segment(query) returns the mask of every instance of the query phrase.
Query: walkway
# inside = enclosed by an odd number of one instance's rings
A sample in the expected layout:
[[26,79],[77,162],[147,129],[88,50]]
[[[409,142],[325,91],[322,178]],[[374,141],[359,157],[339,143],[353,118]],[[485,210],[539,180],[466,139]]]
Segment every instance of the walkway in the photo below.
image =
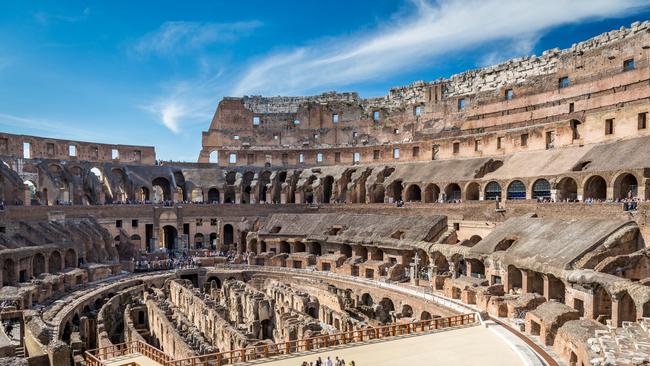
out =
[[[524,365],[520,357],[502,340],[497,337],[488,329],[482,326],[474,326],[463,328],[423,335],[402,338],[390,341],[386,341],[335,349],[331,351],[312,354],[273,361],[266,359],[263,366],[298,366],[304,361],[314,361],[320,356],[324,361],[328,356],[333,359],[338,356],[346,361],[346,366],[349,361],[354,360],[357,366],[432,365],[451,365],[460,366],[464,365],[501,366],[520,366]],[[246,365],[261,364],[259,362],[242,364]]]

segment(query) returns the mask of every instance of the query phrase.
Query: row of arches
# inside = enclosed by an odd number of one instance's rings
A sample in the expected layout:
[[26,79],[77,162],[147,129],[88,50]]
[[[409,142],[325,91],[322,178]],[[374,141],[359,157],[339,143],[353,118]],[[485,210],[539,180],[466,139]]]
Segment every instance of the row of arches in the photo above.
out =
[[18,261],[13,258],[5,258],[3,262],[2,273],[2,282],[3,286],[13,286],[20,282],[26,282],[33,277],[37,277],[44,273],[58,273],[62,271],[66,268],[77,268],[77,255],[74,249],[69,248],[63,254],[59,251],[55,250],[46,255],[45,253],[37,253],[27,260],[23,259]]
[[[372,198],[374,203],[384,202],[384,193],[396,199],[402,199],[407,202],[420,202],[431,203],[443,200],[448,201],[464,199],[465,200],[478,200],[482,197],[486,200],[495,200],[499,199],[516,200],[526,199],[529,195],[531,199],[548,199],[552,197],[555,189],[555,198],[559,201],[567,200],[572,201],[578,199],[578,185],[575,179],[571,177],[563,177],[553,185],[549,180],[542,178],[535,180],[528,188],[522,180],[513,180],[507,184],[505,191],[498,181],[490,181],[485,183],[482,189],[478,182],[469,182],[464,189],[464,195],[459,183],[450,183],[442,191],[439,186],[433,183],[426,184],[423,189],[419,184],[411,184],[403,188],[401,180],[394,181],[385,191],[380,185],[373,190]],[[637,197],[639,192],[639,180],[633,173],[624,173],[617,176],[611,183],[614,200]],[[583,189],[583,199],[608,200],[608,183],[601,175],[592,175],[585,179],[582,185]]]

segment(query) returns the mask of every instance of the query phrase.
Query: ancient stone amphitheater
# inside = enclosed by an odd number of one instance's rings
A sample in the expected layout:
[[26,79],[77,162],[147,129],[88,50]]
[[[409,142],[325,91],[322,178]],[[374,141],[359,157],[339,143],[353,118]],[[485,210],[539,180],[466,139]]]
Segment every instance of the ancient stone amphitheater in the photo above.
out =
[[241,364],[297,365],[316,356],[339,355],[360,365],[437,364],[473,365],[636,365],[650,362],[650,259],[645,243],[650,190],[650,21],[612,31],[572,46],[432,81],[391,89],[384,98],[361,99],[356,93],[328,93],[306,97],[263,97],[223,98],[203,139],[197,163],[158,162],[154,147],[114,145],[0,133],[0,319],[0,363],[16,365],[144,365],[177,366]]

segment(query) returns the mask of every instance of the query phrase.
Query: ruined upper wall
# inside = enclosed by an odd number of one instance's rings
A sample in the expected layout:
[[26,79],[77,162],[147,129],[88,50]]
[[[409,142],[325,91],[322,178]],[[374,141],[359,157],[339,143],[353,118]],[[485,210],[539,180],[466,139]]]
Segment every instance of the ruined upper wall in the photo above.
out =
[[538,76],[553,74],[564,64],[570,61],[574,56],[581,56],[588,52],[606,47],[650,31],[650,21],[632,23],[631,28],[622,27],[618,30],[613,30],[581,42],[577,43],[566,49],[555,48],[544,51],[541,56],[534,55],[516,58],[494,65],[467,71],[454,75],[449,78],[442,78],[429,82],[417,81],[409,85],[391,88],[387,96],[365,99],[359,98],[358,93],[348,92],[342,93],[330,92],[314,96],[301,96],[295,97],[279,96],[275,97],[247,96],[242,97],[245,107],[256,113],[297,113],[300,104],[311,102],[321,103],[342,102],[359,102],[366,107],[385,108],[393,108],[426,100],[426,90],[433,85],[444,85],[443,91],[445,96],[450,97],[483,92],[497,89],[505,86],[524,83]]
[[[426,145],[445,145],[452,142],[440,140],[466,136],[474,138],[487,131],[510,131],[535,125],[545,128],[551,124],[568,125],[571,120],[584,121],[593,117],[602,118],[604,113],[633,103],[642,104],[637,113],[646,113],[644,101],[650,94],[647,81],[650,56],[650,21],[600,35],[564,50],[556,49],[547,50],[542,55],[518,58],[493,66],[464,72],[451,77],[428,82],[418,81],[410,85],[391,89],[385,97],[363,99],[354,93],[330,92],[315,96],[293,97],[274,97],[248,96],[241,98],[225,98],[220,102],[208,131],[203,132],[199,161],[233,165],[276,165],[273,151],[285,152],[289,149],[350,147],[355,148],[415,142],[422,142]],[[230,158],[233,150],[248,150],[245,161]],[[580,143],[599,143],[603,138],[598,134],[586,136]],[[441,148],[442,155],[470,157],[462,151],[446,154],[447,149]],[[214,152],[219,152],[218,160],[209,155]],[[257,158],[251,150],[260,151]]]
[[117,162],[153,165],[156,159],[155,148],[151,146],[143,146],[112,144],[108,144],[41,137],[26,135],[19,135],[4,133],[0,133],[0,155],[14,158],[71,160],[101,162]]

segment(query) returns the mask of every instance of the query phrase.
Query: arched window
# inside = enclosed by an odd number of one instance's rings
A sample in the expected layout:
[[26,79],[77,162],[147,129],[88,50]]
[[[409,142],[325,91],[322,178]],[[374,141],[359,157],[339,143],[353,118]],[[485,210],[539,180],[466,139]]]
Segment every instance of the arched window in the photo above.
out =
[[551,194],[551,189],[549,181],[545,179],[538,179],[533,185],[533,198],[550,198]]
[[487,183],[485,190],[485,199],[488,200],[496,200],[500,199],[501,195],[501,188],[499,184],[495,181],[494,181]]
[[509,186],[507,192],[507,200],[525,199],[526,197],[526,189],[524,183],[518,180],[514,180]]

